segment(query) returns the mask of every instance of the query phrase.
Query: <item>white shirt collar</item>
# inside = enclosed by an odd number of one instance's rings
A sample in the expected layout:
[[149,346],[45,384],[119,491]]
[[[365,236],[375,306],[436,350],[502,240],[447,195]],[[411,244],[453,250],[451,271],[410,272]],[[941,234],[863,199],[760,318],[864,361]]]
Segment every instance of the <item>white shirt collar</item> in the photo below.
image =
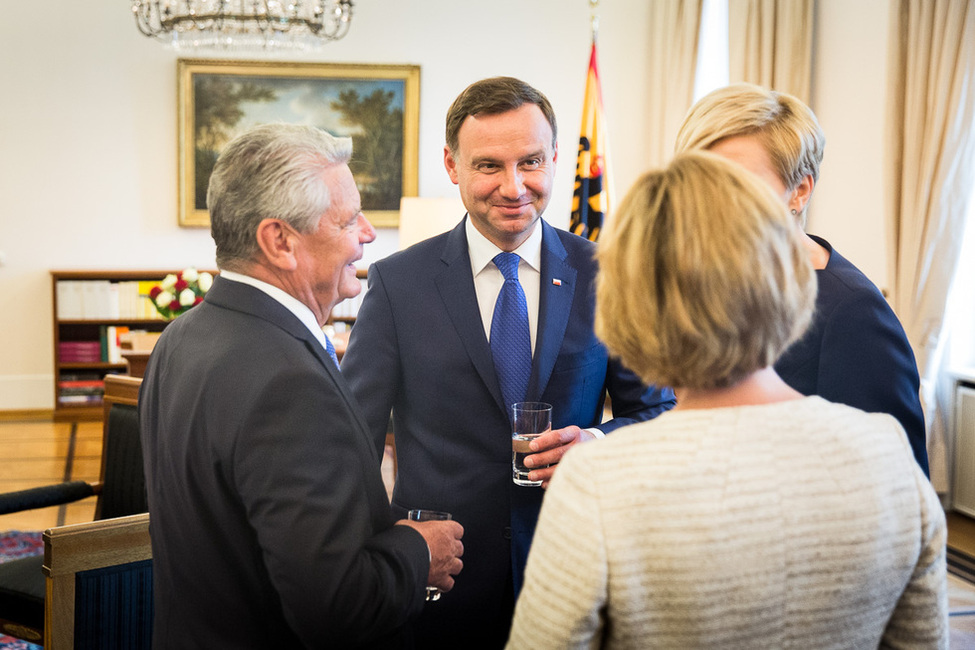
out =
[[248,275],[227,270],[220,270],[220,277],[252,286],[262,291],[281,304],[298,318],[304,324],[320,343],[327,350],[326,337],[313,312],[308,306],[278,287]]
[[[486,267],[493,262],[493,258],[502,250],[477,230],[468,214],[465,226],[469,252],[472,266],[473,275],[477,276]],[[514,252],[535,271],[540,272],[540,266],[542,235],[542,221],[540,217],[536,222],[532,233]]]

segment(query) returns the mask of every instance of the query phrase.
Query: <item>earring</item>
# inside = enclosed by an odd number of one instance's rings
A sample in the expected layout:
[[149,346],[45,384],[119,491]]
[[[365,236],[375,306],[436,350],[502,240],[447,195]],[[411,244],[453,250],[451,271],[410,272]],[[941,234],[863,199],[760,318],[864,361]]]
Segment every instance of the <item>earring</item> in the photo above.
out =
[[799,213],[798,212],[796,209],[791,209],[791,214],[795,216]]

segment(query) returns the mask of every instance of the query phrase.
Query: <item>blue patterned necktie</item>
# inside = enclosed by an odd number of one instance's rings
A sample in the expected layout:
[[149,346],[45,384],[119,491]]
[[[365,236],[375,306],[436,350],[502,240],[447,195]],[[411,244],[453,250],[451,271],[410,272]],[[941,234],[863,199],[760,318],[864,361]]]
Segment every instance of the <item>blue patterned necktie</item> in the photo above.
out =
[[502,252],[494,257],[493,261],[503,275],[505,280],[498,297],[493,316],[490,335],[490,345],[496,371],[498,375],[505,404],[509,409],[512,403],[524,401],[530,376],[532,357],[526,297],[518,279],[518,265],[521,257],[513,253]]
[[340,371],[340,364],[333,344],[326,334],[325,338],[326,344],[326,350],[336,366]]

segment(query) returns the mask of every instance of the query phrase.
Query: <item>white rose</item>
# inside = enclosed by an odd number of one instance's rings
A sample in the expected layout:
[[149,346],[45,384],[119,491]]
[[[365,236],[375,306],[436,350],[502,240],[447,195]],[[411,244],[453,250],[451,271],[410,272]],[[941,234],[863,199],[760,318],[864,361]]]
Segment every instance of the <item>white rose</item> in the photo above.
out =
[[169,291],[164,290],[158,294],[155,301],[158,306],[163,308],[167,308],[174,299],[174,294]]
[[184,270],[182,274],[182,279],[189,283],[191,283],[197,280],[199,276],[199,274],[196,269],[191,267]]
[[179,296],[179,304],[185,307],[191,306],[195,303],[196,297],[195,293],[191,289],[187,288],[182,291]]
[[172,289],[170,288],[174,287],[177,281],[175,274],[169,274],[160,282],[160,287],[165,290]]
[[213,281],[213,276],[207,272],[203,272],[199,274],[198,282],[198,286],[200,290],[204,293],[208,292],[212,285]]

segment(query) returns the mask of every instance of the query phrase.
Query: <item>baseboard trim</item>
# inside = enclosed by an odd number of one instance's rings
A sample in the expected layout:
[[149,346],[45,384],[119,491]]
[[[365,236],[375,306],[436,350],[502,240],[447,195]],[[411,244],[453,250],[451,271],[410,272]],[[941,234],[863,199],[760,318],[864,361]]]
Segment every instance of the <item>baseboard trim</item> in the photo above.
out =
[[49,409],[18,409],[16,410],[0,410],[0,421],[4,422],[21,421],[46,421],[53,420],[53,410]]

